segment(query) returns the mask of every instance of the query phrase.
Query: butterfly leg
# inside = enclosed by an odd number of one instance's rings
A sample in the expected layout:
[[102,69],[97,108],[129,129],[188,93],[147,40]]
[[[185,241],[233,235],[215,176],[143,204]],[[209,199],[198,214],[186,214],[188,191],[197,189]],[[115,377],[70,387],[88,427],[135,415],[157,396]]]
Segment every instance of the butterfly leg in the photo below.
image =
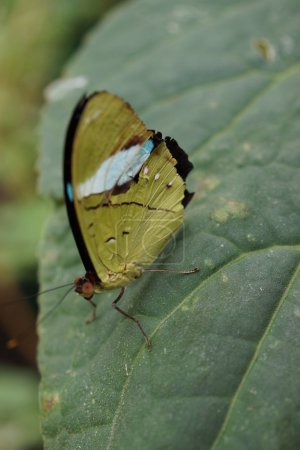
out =
[[169,273],[186,274],[190,274],[200,272],[200,268],[196,267],[192,269],[181,270],[169,269],[144,269],[144,272],[165,272]]
[[118,296],[114,301],[112,304],[112,307],[116,309],[119,312],[136,323],[140,330],[145,340],[147,346],[150,351],[151,349],[151,342],[150,340],[143,329],[138,319],[130,315],[122,309],[121,308],[117,306],[117,304],[121,299],[122,298],[125,291],[125,287],[123,287],[120,292]]
[[96,316],[96,308],[97,306],[95,302],[90,299],[86,298],[84,299],[87,300],[91,305],[93,309],[92,310],[92,314],[90,318],[86,320],[86,324],[89,324],[93,322],[94,320],[95,322]]

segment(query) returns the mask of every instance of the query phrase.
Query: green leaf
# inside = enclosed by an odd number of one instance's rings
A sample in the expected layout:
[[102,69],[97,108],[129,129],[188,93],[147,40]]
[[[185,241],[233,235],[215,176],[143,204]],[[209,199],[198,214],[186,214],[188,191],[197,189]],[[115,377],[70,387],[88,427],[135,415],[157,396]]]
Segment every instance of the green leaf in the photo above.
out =
[[[122,96],[134,106],[146,124],[174,137],[188,151],[195,166],[190,182],[195,191],[195,198],[187,209],[183,231],[179,233],[175,248],[159,262],[165,267],[188,268],[200,265],[201,273],[185,276],[171,274],[146,274],[128,288],[122,307],[141,320],[153,343],[153,352],[148,352],[136,326],[112,310],[110,304],[117,295],[113,292],[98,295],[98,320],[87,327],[84,321],[91,311],[86,303],[72,293],[40,328],[41,341],[39,358],[42,375],[41,391],[44,435],[47,449],[209,449],[220,450],[265,449],[297,449],[300,445],[300,276],[299,130],[300,36],[297,0],[281,0],[212,2],[189,0],[181,4],[172,1],[142,0],[129,3],[114,11],[89,37],[81,51],[74,57],[67,71],[69,78],[85,77],[88,91],[105,89]],[[83,89],[74,89],[46,106],[43,116],[40,188],[44,193],[62,199],[62,150],[66,126],[76,99],[81,95]],[[41,279],[44,289],[68,282],[84,272],[66,217],[65,208],[60,205],[50,221],[41,246]],[[63,294],[53,294],[42,301],[42,313],[48,311]]]

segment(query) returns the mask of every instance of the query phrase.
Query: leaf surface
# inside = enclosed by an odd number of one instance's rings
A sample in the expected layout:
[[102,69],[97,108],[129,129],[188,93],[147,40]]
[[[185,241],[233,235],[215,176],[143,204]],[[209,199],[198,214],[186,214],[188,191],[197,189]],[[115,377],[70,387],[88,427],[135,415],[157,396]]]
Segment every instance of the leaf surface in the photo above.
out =
[[[82,92],[105,89],[122,96],[133,105],[147,125],[175,138],[188,153],[195,167],[189,181],[196,195],[186,211],[184,228],[177,236],[176,246],[158,260],[164,267],[181,268],[201,267],[201,274],[182,276],[171,274],[146,274],[128,288],[122,306],[141,320],[153,343],[153,351],[148,353],[136,325],[118,315],[109,305],[117,295],[113,292],[98,295],[98,320],[87,327],[83,322],[90,312],[83,300],[71,294],[49,319],[40,325],[40,356],[43,429],[47,449],[199,449],[204,450],[295,449],[300,447],[300,348],[300,276],[299,132],[300,34],[297,15],[299,8],[295,0],[209,2],[192,0],[179,5],[173,1],[143,0],[128,3],[112,13],[92,32],[81,50],[67,67],[69,81],[79,76],[86,80],[86,87],[63,92],[60,98],[45,107],[42,124],[40,168],[40,187],[43,193],[62,200],[62,152],[65,130],[73,107]],[[84,272],[67,222],[64,206],[59,206],[48,225],[41,247],[41,279],[44,289],[68,282]],[[49,310],[62,294],[53,294],[42,300],[42,312]]]

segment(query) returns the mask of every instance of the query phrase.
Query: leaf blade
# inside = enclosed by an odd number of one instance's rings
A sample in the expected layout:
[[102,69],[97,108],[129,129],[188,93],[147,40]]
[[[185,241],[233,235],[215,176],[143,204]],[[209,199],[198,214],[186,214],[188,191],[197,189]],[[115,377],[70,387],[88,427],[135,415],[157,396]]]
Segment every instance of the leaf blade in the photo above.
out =
[[[49,448],[101,447],[115,449],[140,448],[200,448],[207,449],[296,448],[300,441],[298,433],[299,366],[298,343],[298,280],[294,275],[299,263],[299,172],[298,125],[299,46],[295,45],[300,39],[293,0],[252,3],[190,2],[185,9],[177,9],[171,0],[160,4],[146,1],[134,2],[115,11],[93,35],[69,67],[70,76],[85,75],[91,90],[105,88],[123,96],[133,104],[149,127],[156,127],[176,138],[183,147],[188,149],[195,167],[191,182],[196,192],[195,198],[187,210],[184,229],[178,234],[176,249],[160,259],[161,264],[187,268],[200,265],[202,273],[181,278],[171,275],[145,275],[129,288],[122,307],[139,318],[152,338],[154,346],[152,354],[147,352],[134,325],[119,317],[107,304],[115,298],[111,292],[100,296],[98,305],[99,317],[94,327],[85,327],[82,320],[89,313],[82,301],[65,304],[49,324],[44,324],[40,361],[44,376],[42,392],[46,398],[58,398],[52,410],[46,411],[43,425]],[[53,217],[44,240],[45,261],[41,269],[45,287],[69,281],[82,270],[62,208]],[[49,107],[44,119],[44,154],[49,153],[55,128],[53,164],[59,158],[64,129],[76,93]],[[42,182],[44,192],[60,198],[60,173],[43,163],[44,171]],[[253,44],[264,35],[276,51],[275,60],[265,60]],[[51,342],[45,338],[51,335],[51,325],[57,331]],[[145,30],[145,40],[136,38]],[[240,385],[248,370],[247,383]],[[236,394],[234,408],[229,405]]]

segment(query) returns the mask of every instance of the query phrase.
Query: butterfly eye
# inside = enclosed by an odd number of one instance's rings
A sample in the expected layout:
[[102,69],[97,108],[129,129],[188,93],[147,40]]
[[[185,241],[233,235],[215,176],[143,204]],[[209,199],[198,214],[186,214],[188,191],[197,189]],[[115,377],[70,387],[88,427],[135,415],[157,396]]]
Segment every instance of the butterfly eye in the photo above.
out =
[[94,292],[95,291],[94,286],[91,282],[87,281],[85,281],[82,285],[81,290],[81,294],[84,298],[89,299],[93,296]]

